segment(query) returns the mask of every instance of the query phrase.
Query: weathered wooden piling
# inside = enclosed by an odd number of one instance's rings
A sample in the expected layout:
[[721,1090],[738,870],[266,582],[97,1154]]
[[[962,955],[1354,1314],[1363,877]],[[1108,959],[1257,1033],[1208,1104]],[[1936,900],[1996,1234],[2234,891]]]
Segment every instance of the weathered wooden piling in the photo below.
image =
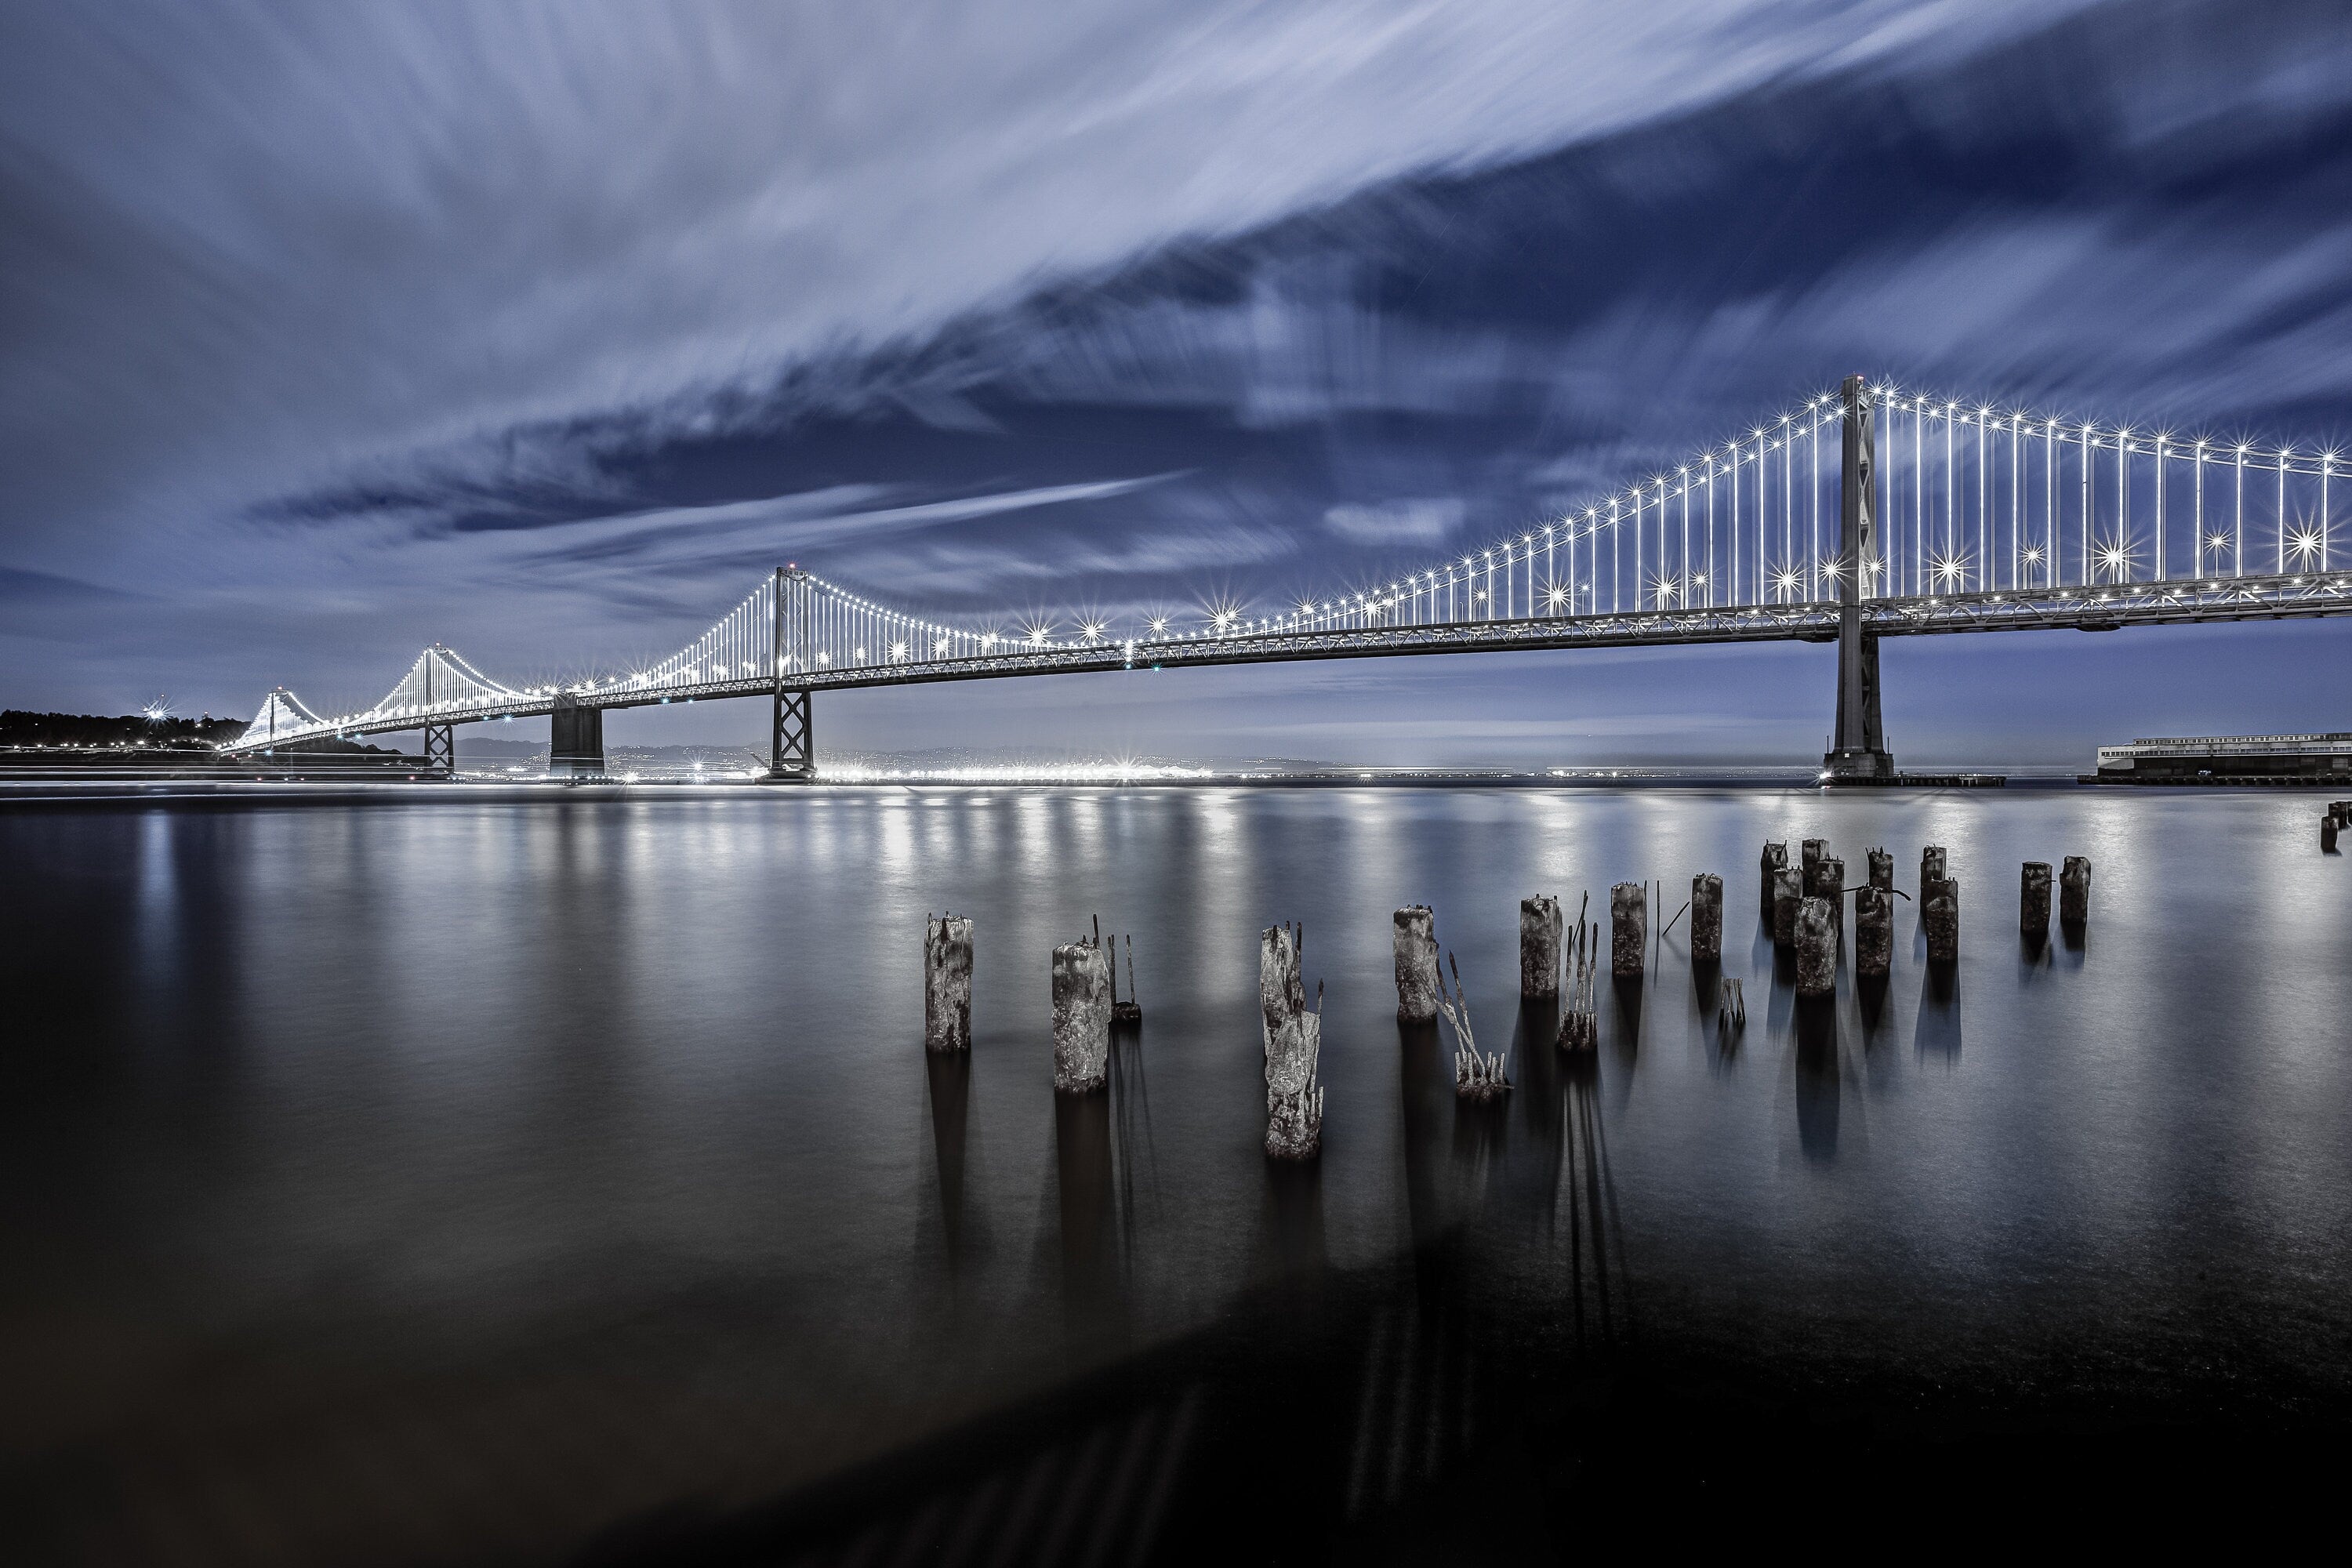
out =
[[2060,874],[2060,917],[2063,924],[2078,928],[2086,922],[2092,875],[2092,863],[2086,857],[2066,856],[2063,860]]
[[1797,992],[1801,996],[1821,996],[1833,993],[1839,946],[1834,921],[1835,910],[1831,900],[1818,896],[1802,899],[1797,920],[1796,942]]
[[1764,911],[1768,919],[1773,902],[1776,873],[1788,866],[1787,846],[1785,842],[1767,842],[1763,847],[1760,867],[1761,872],[1761,901]]
[[1584,907],[1580,901],[1579,921],[1567,956],[1570,977],[1566,1004],[1556,1039],[1558,1049],[1575,1051],[1595,1049],[1598,1041],[1597,1013],[1598,927],[1586,920]]
[[1541,894],[1520,901],[1520,965],[1521,994],[1524,999],[1548,999],[1559,996],[1564,915],[1557,897]]
[[1953,963],[1958,958],[1959,919],[1957,880],[1940,876],[1923,883],[1922,920],[1926,929],[1930,963]]
[[1645,973],[1648,924],[1646,888],[1643,884],[1625,882],[1612,886],[1612,975],[1621,978],[1638,978]]
[[1801,841],[1801,869],[1803,879],[1803,896],[1816,896],[1813,882],[1816,868],[1826,851],[1826,839],[1809,838]]
[[936,1053],[969,1049],[971,1036],[970,1028],[973,923],[970,918],[944,914],[935,919],[927,916],[925,952],[926,999],[926,1048]]
[[1842,945],[1843,933],[1844,863],[1842,858],[1824,855],[1815,867],[1813,895],[1828,900],[1834,941]]
[[1481,1102],[1490,1101],[1508,1093],[1511,1088],[1500,1054],[1482,1054],[1477,1048],[1472,1029],[1467,1001],[1459,979],[1458,965],[1449,952],[1446,964],[1453,976],[1453,992],[1450,997],[1441,994],[1441,1014],[1453,1029],[1456,1039],[1455,1075],[1457,1098]]
[[2332,813],[2323,818],[2320,826],[2321,846],[2324,852],[2332,852],[2337,849],[2338,824],[2336,816]]
[[1947,876],[1946,849],[1940,846],[1927,846],[1923,847],[1920,872],[1923,900],[1926,888],[1930,881],[1943,879]]
[[1395,977],[1398,994],[1398,1019],[1402,1022],[1432,1022],[1437,1017],[1442,984],[1437,945],[1433,934],[1433,911],[1426,905],[1401,907],[1394,914],[1392,942]]
[[1721,952],[1723,886],[1719,874],[1705,873],[1694,877],[1690,902],[1691,925],[1690,952],[1694,963],[1719,962]]
[[1864,977],[1885,977],[1890,973],[1893,943],[1893,891],[1874,882],[1857,889],[1854,947],[1856,974]]
[[1270,1158],[1304,1159],[1318,1154],[1324,1097],[1318,1079],[1321,988],[1318,983],[1316,1008],[1307,1009],[1301,974],[1304,928],[1286,925],[1265,929],[1261,942],[1261,995],[1268,1121],[1265,1148]]
[[1866,850],[1867,868],[1866,882],[1870,886],[1890,890],[1894,888],[1894,863],[1892,854],[1882,847]]
[[1052,971],[1055,1087],[1059,1092],[1089,1093],[1107,1087],[1110,1025],[1109,960],[1104,950],[1085,939],[1053,950]]
[[1783,868],[1775,873],[1775,883],[1771,907],[1772,939],[1776,946],[1789,946],[1795,942],[1798,913],[1803,895],[1801,873],[1796,868]]
[[2024,862],[2021,868],[2020,919],[2021,934],[2034,941],[2046,939],[2050,921],[2052,900],[2052,868],[2044,862]]

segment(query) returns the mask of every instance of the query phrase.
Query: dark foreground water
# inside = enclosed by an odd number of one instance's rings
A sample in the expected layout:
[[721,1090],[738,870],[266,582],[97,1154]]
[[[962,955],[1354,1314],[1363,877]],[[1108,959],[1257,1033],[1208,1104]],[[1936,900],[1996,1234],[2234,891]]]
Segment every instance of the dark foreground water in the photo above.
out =
[[[2352,865],[2318,852],[2313,796],[2059,792],[1823,798],[1806,793],[1192,788],[393,797],[392,803],[0,805],[0,1556],[184,1563],[630,1560],[1088,1561],[1539,1558],[1619,1526],[1675,1540],[1698,1521],[1828,1532],[1862,1508],[1915,1504],[1955,1524],[2022,1508],[2238,1507],[2280,1520],[2339,1484],[2352,1383]],[[1748,1030],[1720,1038],[1676,927],[1646,985],[1610,996],[1596,1058],[1570,1065],[1516,999],[1517,899],[1726,874],[1726,974],[1746,979]],[[1963,891],[1963,960],[1948,982],[1928,974],[1914,903],[1898,903],[1892,986],[1801,1016],[1758,921],[1758,847],[1812,834],[1849,862],[1884,843],[1912,893],[1922,843],[1945,843]],[[1255,933],[1302,919],[1308,978],[1327,983],[1325,1154],[1311,1170],[1264,1159]],[[1132,933],[1146,1026],[1118,1047],[1109,1095],[1058,1103],[1050,1083],[1048,952],[1096,917]],[[1517,1090],[1499,1110],[1456,1106],[1448,1047],[1395,1023],[1389,911],[1430,901],[1489,1048],[1507,1042]],[[919,959],[925,913],[950,908],[979,922],[970,1058],[925,1058]],[[2026,952],[2015,930],[2019,863],[2073,853],[2097,867],[2088,935]]]

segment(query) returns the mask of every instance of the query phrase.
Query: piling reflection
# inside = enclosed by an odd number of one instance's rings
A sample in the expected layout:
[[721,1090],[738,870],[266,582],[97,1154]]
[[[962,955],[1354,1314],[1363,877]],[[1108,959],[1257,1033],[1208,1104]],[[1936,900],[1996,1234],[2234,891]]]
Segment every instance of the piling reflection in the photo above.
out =
[[1074,1342],[1112,1343],[1124,1337],[1125,1313],[1109,1095],[1099,1093],[1055,1095],[1055,1166],[1058,1204],[1060,1273],[1067,1331]]
[[926,1053],[929,1101],[932,1126],[937,1202],[946,1260],[951,1277],[961,1274],[967,1261],[965,1178],[968,1143],[971,1060],[968,1051]]
[[1439,1042],[1439,1027],[1435,1021],[1398,1021],[1399,1045],[1400,1105],[1403,1131],[1402,1155],[1412,1243],[1417,1247],[1431,1244],[1452,1222],[1442,1192],[1439,1137],[1450,1125],[1452,1072]]
[[1961,1046],[1961,1016],[1959,974],[1957,963],[1930,964],[1924,974],[1915,1033],[1916,1051],[1922,1058],[1937,1058],[1948,1062],[1958,1058]]
[[1837,998],[1828,996],[1797,998],[1794,1013],[1796,1051],[1795,1096],[1801,1150],[1811,1163],[1827,1163],[1834,1160],[1838,1147],[1843,1082]]

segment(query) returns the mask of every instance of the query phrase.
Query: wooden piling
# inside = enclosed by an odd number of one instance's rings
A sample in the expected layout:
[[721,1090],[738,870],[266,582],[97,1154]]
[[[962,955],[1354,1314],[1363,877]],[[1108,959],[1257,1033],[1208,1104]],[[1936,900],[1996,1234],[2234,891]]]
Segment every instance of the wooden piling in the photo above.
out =
[[1857,889],[1854,948],[1856,974],[1864,977],[1883,977],[1890,973],[1893,942],[1893,892],[1874,882]]
[[2052,898],[2052,868],[2044,862],[2025,862],[2021,867],[2020,928],[2021,935],[2037,942],[2046,939],[2050,920]]
[[1426,905],[1413,905],[1396,910],[1393,918],[1392,947],[1400,1022],[1427,1023],[1436,1020],[1442,986],[1437,946],[1433,933],[1433,911]]
[[1797,868],[1782,868],[1775,873],[1775,886],[1771,907],[1772,939],[1776,946],[1790,946],[1795,942],[1798,913],[1803,895],[1801,874]]
[[1894,885],[1894,863],[1892,855],[1883,847],[1866,850],[1867,867],[1867,885],[1892,891]]
[[936,919],[928,918],[925,948],[926,1004],[925,1044],[929,1051],[946,1053],[970,1048],[973,921],[969,918],[944,914]]
[[1937,877],[1924,883],[1922,920],[1926,928],[1930,963],[1948,963],[1958,961],[1959,918],[1957,880],[1947,877]]
[[1923,900],[1928,882],[1944,879],[1947,875],[1947,851],[1942,846],[1927,846],[1922,850],[1920,877]]
[[1843,934],[1844,864],[1842,858],[1824,855],[1815,866],[1813,895],[1825,899],[1830,905],[1833,939],[1842,946]]
[[1318,983],[1315,1009],[1307,1007],[1302,977],[1303,928],[1285,925],[1265,930],[1261,943],[1261,995],[1268,1122],[1265,1146],[1268,1157],[1306,1160],[1318,1153],[1324,1098],[1318,1077],[1322,990]]
[[1538,895],[1522,900],[1520,907],[1520,945],[1521,994],[1524,999],[1551,999],[1559,995],[1563,914],[1558,899],[1549,895]]
[[2085,857],[2069,856],[2064,858],[2060,875],[2060,917],[2063,925],[2079,927],[2086,922],[2092,876],[2092,862]]
[[1719,962],[1721,952],[1723,885],[1719,874],[1705,873],[1694,877],[1690,902],[1690,953],[1694,963]]
[[1763,847],[1760,865],[1761,885],[1761,903],[1765,915],[1769,919],[1773,900],[1776,873],[1789,866],[1786,842],[1767,842]]
[[1052,971],[1055,1090],[1072,1093],[1090,1093],[1107,1087],[1110,1021],[1108,955],[1100,947],[1083,940],[1054,949]]
[[2321,847],[2324,852],[2334,852],[2337,849],[2338,826],[2336,816],[2331,815],[2323,817],[2320,826],[2321,837]]
[[1830,995],[1834,990],[1839,946],[1834,921],[1835,908],[1832,900],[1818,895],[1802,899],[1798,916],[1796,934],[1797,989],[1801,996]]
[[1647,941],[1647,889],[1643,884],[1624,882],[1612,886],[1612,974],[1620,978],[1638,978],[1645,974]]

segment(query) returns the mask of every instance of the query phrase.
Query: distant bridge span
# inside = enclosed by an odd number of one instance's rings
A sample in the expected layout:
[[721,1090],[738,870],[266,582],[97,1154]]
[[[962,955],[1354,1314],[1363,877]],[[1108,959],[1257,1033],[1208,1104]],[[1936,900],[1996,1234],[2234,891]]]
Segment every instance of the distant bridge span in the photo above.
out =
[[1515,538],[1405,577],[1301,602],[1271,616],[1219,605],[1182,626],[1168,616],[1129,625],[944,624],[876,603],[794,566],[779,568],[697,642],[652,666],[555,686],[510,689],[437,645],[425,650],[394,690],[368,710],[325,717],[279,687],[227,754],[267,752],[323,740],[423,730],[428,764],[453,768],[455,724],[548,714],[554,773],[601,774],[603,710],[669,702],[766,696],[772,704],[771,777],[803,781],[815,776],[812,698],[819,690],[1082,672],[1410,655],[1801,640],[1839,643],[1838,722],[1823,777],[1862,783],[1895,776],[1879,721],[1876,644],[1885,637],[2289,618],[2352,612],[2352,574],[2333,565],[2332,486],[2343,461],[2336,452],[2198,440],[1938,400],[1853,378],[1767,426]]

